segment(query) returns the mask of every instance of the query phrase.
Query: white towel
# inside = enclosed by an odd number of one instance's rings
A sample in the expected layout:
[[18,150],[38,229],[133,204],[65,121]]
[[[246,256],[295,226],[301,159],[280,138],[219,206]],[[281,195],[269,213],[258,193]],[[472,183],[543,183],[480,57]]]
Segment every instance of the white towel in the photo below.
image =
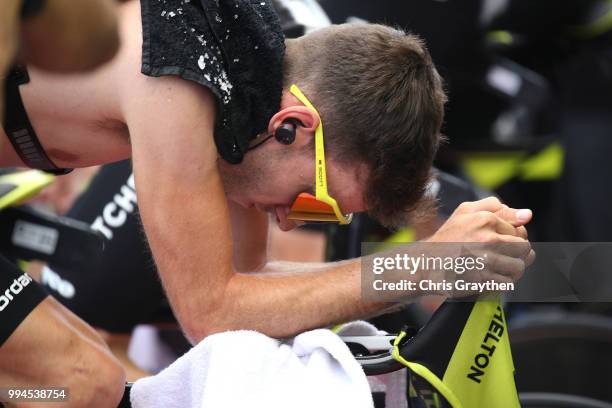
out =
[[298,335],[290,345],[253,331],[226,332],[209,336],[163,371],[154,376],[141,379],[133,385],[130,396],[132,408],[166,408],[170,407],[191,408],[237,408],[274,407],[309,408],[337,407],[374,408],[367,379],[360,366],[340,338],[329,330],[319,329]]

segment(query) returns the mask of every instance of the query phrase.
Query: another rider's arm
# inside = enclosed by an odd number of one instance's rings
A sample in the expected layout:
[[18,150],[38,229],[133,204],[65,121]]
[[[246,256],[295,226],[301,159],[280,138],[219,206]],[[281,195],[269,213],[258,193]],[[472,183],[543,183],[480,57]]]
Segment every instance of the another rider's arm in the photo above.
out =
[[125,375],[119,363],[112,355],[99,336],[94,330],[51,297],[47,297],[28,315],[0,348],[0,384],[23,388],[40,387],[65,387],[69,389],[69,406],[116,407],[121,399],[124,391]]
[[24,59],[44,69],[56,71],[72,71],[89,70],[109,60],[114,56],[119,44],[119,37],[117,28],[116,5],[115,0],[43,0],[42,9],[36,14],[22,22],[22,50]]

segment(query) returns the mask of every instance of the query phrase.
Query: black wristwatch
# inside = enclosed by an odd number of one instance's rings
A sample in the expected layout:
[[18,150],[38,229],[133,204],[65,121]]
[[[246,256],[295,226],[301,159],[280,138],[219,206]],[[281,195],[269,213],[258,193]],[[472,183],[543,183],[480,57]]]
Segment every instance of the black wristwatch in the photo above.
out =
[[45,5],[45,0],[23,0],[21,12],[21,18],[26,19],[34,16],[40,13],[43,9]]

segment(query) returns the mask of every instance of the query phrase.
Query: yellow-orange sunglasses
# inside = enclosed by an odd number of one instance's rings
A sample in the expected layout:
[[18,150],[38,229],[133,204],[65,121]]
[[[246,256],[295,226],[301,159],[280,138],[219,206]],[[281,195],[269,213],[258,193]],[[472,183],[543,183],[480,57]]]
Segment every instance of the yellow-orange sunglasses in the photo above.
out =
[[297,86],[294,83],[290,88],[290,92],[300,100],[303,104],[314,112],[319,118],[319,124],[316,129],[315,134],[315,165],[316,170],[315,179],[315,197],[307,193],[300,193],[293,203],[287,216],[287,219],[311,222],[337,222],[341,224],[349,224],[352,219],[352,214],[346,214],[342,213],[335,199],[330,196],[328,192],[327,185],[324,144],[322,120],[317,110]]

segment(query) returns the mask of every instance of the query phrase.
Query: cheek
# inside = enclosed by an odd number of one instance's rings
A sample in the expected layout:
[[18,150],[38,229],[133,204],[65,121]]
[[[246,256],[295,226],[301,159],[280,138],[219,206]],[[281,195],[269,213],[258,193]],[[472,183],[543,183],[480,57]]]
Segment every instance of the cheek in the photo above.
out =
[[265,169],[258,169],[263,172],[259,178],[257,191],[254,191],[262,201],[271,204],[289,204],[304,188],[304,181],[305,177],[302,175],[303,171],[298,161],[285,159],[280,159],[274,162],[270,160]]
[[271,178],[266,178],[259,186],[258,190],[254,192],[257,197],[259,202],[274,205],[286,204],[294,198],[297,194],[294,187],[286,182],[285,180],[275,180]]
[[346,212],[361,212],[366,210],[366,206],[364,201],[363,188],[360,186],[348,186],[344,191],[343,189],[341,196],[338,200],[342,202],[341,209]]

